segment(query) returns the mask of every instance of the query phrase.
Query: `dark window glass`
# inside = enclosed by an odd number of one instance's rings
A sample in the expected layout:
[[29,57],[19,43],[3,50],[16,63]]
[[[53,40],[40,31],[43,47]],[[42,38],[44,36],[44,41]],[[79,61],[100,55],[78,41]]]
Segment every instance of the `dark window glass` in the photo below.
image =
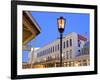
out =
[[80,56],[81,55],[81,51],[79,49],[78,51],[78,55],[76,56]]
[[48,53],[48,48],[47,50],[47,55]]
[[43,50],[45,56],[47,53],[44,49],[44,52]]
[[63,42],[63,48],[65,48],[65,42]]
[[46,49],[46,54],[48,54],[48,49]]
[[66,42],[66,46],[68,49],[69,44],[68,46],[68,39]]
[[42,56],[44,55],[44,51],[41,53],[43,53]]
[[79,39],[78,41],[78,46],[79,48],[81,43]]
[[46,48],[46,54],[48,54],[48,50]]
[[80,50],[77,51],[80,52]]
[[53,53],[54,51],[54,45],[53,47]]
[[51,54],[52,52],[52,46],[51,48]]
[[80,47],[80,44],[78,42],[78,47]]
[[72,46],[72,39],[70,39],[70,46]]
[[59,43],[58,45],[58,51],[59,49]]

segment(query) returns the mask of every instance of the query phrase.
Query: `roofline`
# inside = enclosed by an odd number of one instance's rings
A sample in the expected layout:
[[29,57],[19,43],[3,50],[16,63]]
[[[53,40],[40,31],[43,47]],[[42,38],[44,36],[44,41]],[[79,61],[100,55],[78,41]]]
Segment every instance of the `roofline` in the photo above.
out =
[[25,12],[29,17],[33,23],[34,23],[36,27],[39,31],[40,32],[41,32],[41,28],[40,27],[34,18],[29,11],[25,11]]
[[[55,38],[57,39],[50,41],[52,42],[47,42],[49,43],[45,44],[41,47],[39,47],[41,48],[36,51],[38,51],[42,48],[43,48],[61,39],[59,38]],[[71,35],[72,34],[76,34],[77,35],[79,34],[75,32],[71,32],[67,34],[63,37],[63,39]]]

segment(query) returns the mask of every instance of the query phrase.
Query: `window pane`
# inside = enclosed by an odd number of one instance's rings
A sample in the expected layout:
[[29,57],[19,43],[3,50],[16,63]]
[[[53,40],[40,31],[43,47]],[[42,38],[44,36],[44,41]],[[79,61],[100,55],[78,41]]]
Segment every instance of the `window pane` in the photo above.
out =
[[59,43],[58,45],[58,51],[59,49]]
[[68,39],[66,42],[66,47],[68,47]]
[[65,42],[63,42],[63,48],[65,48]]
[[52,46],[51,48],[51,54],[52,52]]
[[54,45],[53,47],[53,53],[54,51]]
[[72,39],[70,39],[70,46],[72,46]]

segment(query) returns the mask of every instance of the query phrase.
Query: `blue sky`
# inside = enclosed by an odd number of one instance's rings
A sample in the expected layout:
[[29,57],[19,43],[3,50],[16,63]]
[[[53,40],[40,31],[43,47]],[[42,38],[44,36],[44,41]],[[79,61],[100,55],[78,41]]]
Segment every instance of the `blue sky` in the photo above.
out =
[[[60,13],[56,12],[58,13],[54,12],[33,12],[35,11],[31,12],[32,16],[34,17],[36,21],[39,25],[41,28],[41,32],[36,38],[36,39],[29,42],[28,45],[31,45],[33,47],[41,47],[58,38],[59,36],[57,21],[57,17],[58,19],[61,15],[62,16],[66,19],[65,30],[63,34],[66,35],[71,32],[74,32],[84,35],[89,38],[89,34],[90,36],[89,31],[90,16],[89,14],[75,13],[62,13],[58,12]],[[28,57],[26,56],[28,56],[28,52],[24,51],[23,52],[23,62],[24,62],[28,61]]]

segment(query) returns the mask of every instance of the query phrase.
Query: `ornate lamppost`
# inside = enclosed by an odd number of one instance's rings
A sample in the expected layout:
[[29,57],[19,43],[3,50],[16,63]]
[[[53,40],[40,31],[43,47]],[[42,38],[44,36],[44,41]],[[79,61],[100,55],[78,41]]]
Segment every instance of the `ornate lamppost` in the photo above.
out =
[[64,33],[66,19],[64,19],[61,15],[61,17],[57,19],[58,26],[58,30],[60,33],[60,67],[62,67],[62,43],[63,31]]

